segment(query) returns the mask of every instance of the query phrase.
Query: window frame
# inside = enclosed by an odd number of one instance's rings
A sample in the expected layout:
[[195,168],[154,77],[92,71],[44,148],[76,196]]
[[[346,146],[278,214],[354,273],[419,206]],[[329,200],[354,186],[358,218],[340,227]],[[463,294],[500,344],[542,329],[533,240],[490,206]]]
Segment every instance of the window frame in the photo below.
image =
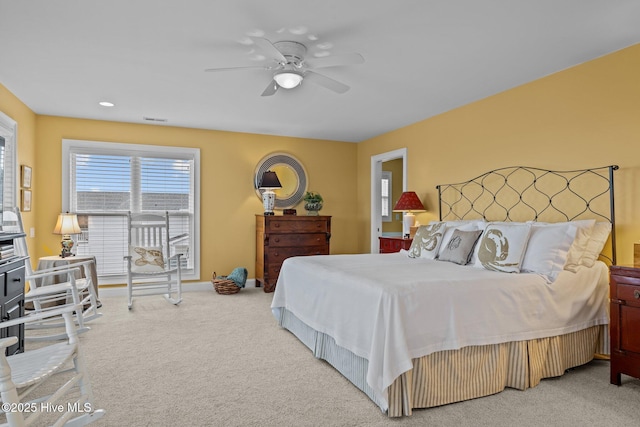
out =
[[[190,238],[192,243],[190,253],[193,263],[193,271],[183,271],[182,280],[200,280],[200,149],[187,147],[165,146],[82,140],[62,139],[62,204],[63,210],[71,211],[71,187],[72,183],[70,174],[71,168],[71,153],[96,154],[108,154],[128,156],[151,157],[161,157],[181,159],[193,159],[193,234]],[[100,284],[109,284],[124,283],[127,275],[100,276]]]

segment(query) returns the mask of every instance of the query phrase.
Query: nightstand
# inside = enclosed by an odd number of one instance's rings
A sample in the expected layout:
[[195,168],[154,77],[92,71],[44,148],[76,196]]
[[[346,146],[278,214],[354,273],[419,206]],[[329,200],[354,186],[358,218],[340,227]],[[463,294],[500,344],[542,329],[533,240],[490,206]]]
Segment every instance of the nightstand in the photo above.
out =
[[407,250],[410,248],[413,239],[409,238],[395,237],[379,237],[379,253],[391,253],[398,252],[402,249]]
[[640,379],[640,267],[622,266],[610,266],[610,342],[611,350],[610,373],[610,382],[617,385],[621,385],[621,374],[626,374]]

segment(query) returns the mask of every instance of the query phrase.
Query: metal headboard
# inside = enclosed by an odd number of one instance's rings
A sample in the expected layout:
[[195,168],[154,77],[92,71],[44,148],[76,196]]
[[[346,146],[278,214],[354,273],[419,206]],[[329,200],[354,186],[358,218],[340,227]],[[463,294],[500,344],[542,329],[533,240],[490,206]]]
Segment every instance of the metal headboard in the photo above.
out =
[[619,169],[617,165],[569,171],[555,171],[523,166],[505,167],[488,172],[465,182],[438,185],[440,220],[483,219],[487,221],[536,221],[557,222],[584,219],[595,219],[599,221],[609,221],[612,225],[611,238],[611,257],[606,256],[614,265],[616,261],[616,254],[613,171]]

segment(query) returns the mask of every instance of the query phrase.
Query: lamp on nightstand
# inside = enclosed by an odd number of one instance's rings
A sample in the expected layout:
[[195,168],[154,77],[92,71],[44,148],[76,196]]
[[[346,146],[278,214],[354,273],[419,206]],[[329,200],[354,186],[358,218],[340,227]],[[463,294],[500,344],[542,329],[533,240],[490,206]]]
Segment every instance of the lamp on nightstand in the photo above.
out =
[[273,209],[275,205],[275,193],[272,189],[279,188],[283,188],[275,172],[271,171],[267,171],[263,173],[262,179],[260,183],[259,188],[265,190],[262,195],[264,211],[264,215],[274,215]]
[[61,245],[62,249],[60,255],[61,259],[72,255],[71,250],[74,244],[73,240],[71,238],[72,234],[81,234],[81,229],[78,222],[76,214],[67,213],[59,214],[53,233],[56,234],[62,235]]
[[404,212],[403,223],[403,235],[406,239],[410,237],[410,229],[415,223],[415,217],[413,212],[424,212],[425,210],[424,206],[414,191],[406,191],[402,193],[393,210],[395,212]]

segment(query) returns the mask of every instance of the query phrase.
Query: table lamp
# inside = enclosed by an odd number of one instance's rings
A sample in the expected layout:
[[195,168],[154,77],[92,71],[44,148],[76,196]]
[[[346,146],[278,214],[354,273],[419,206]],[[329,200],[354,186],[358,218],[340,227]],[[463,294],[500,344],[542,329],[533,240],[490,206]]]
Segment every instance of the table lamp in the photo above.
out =
[[275,172],[267,170],[269,171],[264,172],[260,183],[259,188],[265,190],[262,195],[264,211],[264,215],[274,215],[273,211],[275,204],[275,193],[272,189],[279,188],[283,188]]
[[71,250],[75,242],[71,238],[72,234],[81,234],[81,229],[78,223],[77,216],[76,214],[67,213],[59,214],[53,233],[56,234],[62,235],[61,245],[62,249],[60,255],[61,259],[72,255]]
[[415,217],[413,212],[424,212],[425,208],[415,192],[411,191],[407,191],[402,193],[393,210],[393,212],[404,212],[403,225],[403,235],[406,239],[410,237],[410,229],[415,223]]

